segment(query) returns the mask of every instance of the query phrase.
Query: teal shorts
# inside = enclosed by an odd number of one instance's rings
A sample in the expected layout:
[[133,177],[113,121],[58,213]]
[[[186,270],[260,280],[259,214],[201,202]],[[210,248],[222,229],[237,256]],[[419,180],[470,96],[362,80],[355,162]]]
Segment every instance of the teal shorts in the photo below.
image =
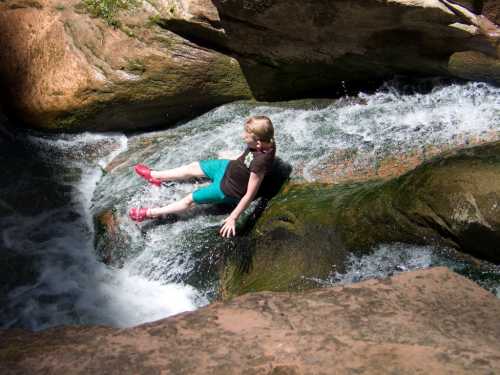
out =
[[221,183],[227,168],[231,160],[221,159],[216,159],[214,160],[201,160],[199,163],[200,167],[204,173],[212,182],[209,186],[203,187],[196,190],[192,193],[193,199],[195,203],[200,204],[213,203],[236,204],[238,199],[225,195],[221,188]]

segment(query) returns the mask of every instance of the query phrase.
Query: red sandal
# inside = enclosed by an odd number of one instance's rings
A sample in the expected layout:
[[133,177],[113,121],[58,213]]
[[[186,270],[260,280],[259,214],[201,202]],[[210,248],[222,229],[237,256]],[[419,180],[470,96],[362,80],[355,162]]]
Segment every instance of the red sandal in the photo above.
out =
[[132,220],[140,222],[144,221],[144,220],[149,218],[148,215],[148,208],[139,208],[133,207],[135,208],[131,208],[129,212],[129,216]]
[[136,173],[140,176],[145,179],[152,184],[158,186],[160,186],[162,182],[160,179],[155,178],[151,176],[151,169],[145,165],[143,164],[136,164],[134,168]]

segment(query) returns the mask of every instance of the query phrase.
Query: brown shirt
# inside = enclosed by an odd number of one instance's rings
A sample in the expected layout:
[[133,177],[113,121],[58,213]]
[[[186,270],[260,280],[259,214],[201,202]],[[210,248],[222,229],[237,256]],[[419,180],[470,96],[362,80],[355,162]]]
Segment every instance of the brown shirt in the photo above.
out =
[[238,199],[244,196],[247,190],[250,173],[263,174],[264,176],[271,173],[272,168],[275,157],[275,147],[264,152],[254,149],[247,148],[244,153],[237,159],[230,162],[223,179],[221,183],[221,190],[228,196],[233,197]]

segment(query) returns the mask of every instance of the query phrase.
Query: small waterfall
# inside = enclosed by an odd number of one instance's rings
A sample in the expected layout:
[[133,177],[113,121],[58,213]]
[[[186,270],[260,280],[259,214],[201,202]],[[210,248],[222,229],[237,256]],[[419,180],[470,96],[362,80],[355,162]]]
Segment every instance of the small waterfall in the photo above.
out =
[[[267,114],[275,124],[278,156],[293,165],[292,179],[313,181],[328,164],[335,152],[345,150],[355,164],[376,163],[387,155],[439,144],[459,145],[472,139],[477,141],[498,139],[500,111],[500,89],[481,83],[437,85],[427,93],[411,92],[395,88],[392,82],[374,94],[360,94],[356,97],[337,100],[306,100],[281,103],[259,103],[237,102],[219,107],[191,121],[168,130],[129,137],[119,134],[92,134],[47,136],[38,134],[27,136],[23,142],[37,162],[52,171],[55,197],[48,206],[39,212],[23,212],[7,199],[0,200],[2,207],[12,207],[12,212],[0,215],[1,230],[0,247],[12,254],[30,259],[32,267],[25,282],[10,289],[0,309],[0,328],[23,327],[37,330],[63,324],[98,324],[125,327],[161,318],[206,304],[213,293],[213,283],[199,288],[198,260],[200,256],[214,256],[207,249],[226,214],[207,207],[198,208],[174,221],[155,225],[134,223],[125,217],[130,206],[164,205],[191,192],[200,182],[176,183],[159,189],[136,177],[131,169],[132,164],[143,162],[157,169],[172,168],[188,162],[242,152],[243,145],[239,137],[245,119],[252,115]],[[332,279],[324,282],[338,282],[431,265],[435,249],[399,246],[403,259],[389,259],[381,249],[376,250],[374,259],[352,260],[352,268],[346,275],[332,274]],[[130,236],[126,249],[128,253],[121,268],[106,266],[98,260],[94,246],[93,215],[110,206],[115,208],[121,218],[120,230]],[[35,173],[24,173],[25,184],[51,191],[51,185]],[[369,268],[375,262],[383,264],[380,273]]]
[[[81,134],[76,136],[64,135],[56,137],[29,136],[24,140],[27,146],[41,162],[55,170],[52,182],[56,186],[65,186],[69,198],[61,207],[48,209],[36,214],[28,216],[17,213],[2,221],[2,244],[25,256],[36,257],[37,278],[33,283],[15,288],[8,295],[8,302],[0,308],[0,322],[2,328],[15,327],[24,327],[37,330],[60,324],[99,324],[123,327],[137,324],[195,308],[197,293],[193,288],[180,284],[165,284],[130,273],[127,269],[111,269],[98,261],[93,248],[94,236],[90,204],[96,184],[102,175],[102,166],[127,148],[127,138],[122,135]],[[42,187],[50,190],[50,185]],[[61,202],[51,202],[56,206]]]

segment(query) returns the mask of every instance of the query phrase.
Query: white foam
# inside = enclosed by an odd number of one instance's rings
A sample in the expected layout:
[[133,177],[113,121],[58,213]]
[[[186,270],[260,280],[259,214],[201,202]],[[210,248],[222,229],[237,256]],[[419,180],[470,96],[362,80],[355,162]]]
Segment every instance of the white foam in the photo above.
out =
[[403,244],[383,244],[376,247],[372,253],[367,255],[361,256],[350,255],[346,263],[346,269],[343,273],[333,269],[330,278],[323,282],[327,284],[346,284],[360,281],[372,278],[381,278],[389,276],[396,273],[424,268],[428,268],[433,263],[433,248],[429,246],[418,246]]
[[[23,286],[10,291],[8,306],[3,307],[1,327],[21,326],[37,330],[61,324],[101,324],[124,327],[138,324],[196,308],[197,303],[207,303],[192,287],[149,279],[126,268],[119,270],[107,267],[96,260],[90,206],[96,184],[102,175],[101,167],[127,148],[127,138],[122,135],[84,134],[77,135],[62,135],[56,138],[29,136],[28,141],[45,151],[42,155],[50,161],[50,155],[62,155],[61,159],[52,160],[56,169],[59,162],[66,168],[73,166],[81,170],[81,178],[74,188],[70,206],[65,208],[48,210],[33,217],[11,218],[2,232],[2,241],[9,247],[21,250],[24,255],[40,255],[42,260],[38,267],[39,275],[35,284]],[[82,218],[72,221],[65,219],[71,211],[80,212]]]
[[[409,148],[449,141],[456,136],[465,134],[480,135],[490,130],[500,131],[500,89],[485,84],[470,83],[436,88],[427,94],[404,95],[390,89],[372,95],[360,94],[358,104],[333,103],[327,107],[304,109],[270,104],[234,103],[219,107],[183,125],[164,131],[133,137],[128,140],[121,134],[90,134],[29,137],[29,141],[42,150],[40,155],[52,164],[79,168],[83,176],[74,189],[70,207],[45,212],[30,218],[11,217],[2,230],[3,243],[27,254],[43,254],[40,277],[35,284],[12,290],[7,313],[3,314],[3,327],[18,325],[38,329],[60,324],[106,324],[124,327],[160,318],[207,303],[200,292],[178,282],[179,276],[190,272],[194,264],[187,241],[193,233],[208,227],[215,228],[221,223],[222,216],[206,215],[204,209],[182,216],[180,221],[155,227],[143,234],[141,226],[126,219],[119,222],[120,229],[131,236],[130,252],[138,248],[142,251],[128,260],[120,270],[104,266],[96,260],[93,246],[92,216],[99,207],[107,207],[114,197],[121,197],[117,207],[120,217],[125,217],[129,207],[140,205],[165,205],[191,192],[198,185],[190,182],[159,189],[137,178],[132,171],[113,174],[107,184],[102,186],[102,168],[131,144],[144,138],[159,139],[155,153],[144,152],[143,162],[157,169],[171,168],[197,160],[218,157],[221,151],[241,152],[244,147],[240,137],[245,119],[252,115],[269,115],[275,125],[278,156],[292,164],[295,178],[314,179],[313,170],[324,163],[333,152],[344,149],[362,150],[371,157]],[[351,266],[344,274],[332,273],[332,279],[340,282],[428,266],[432,257],[430,248],[409,246],[396,249],[384,246],[368,257],[351,259]],[[68,211],[84,214],[82,218],[68,220]]]

